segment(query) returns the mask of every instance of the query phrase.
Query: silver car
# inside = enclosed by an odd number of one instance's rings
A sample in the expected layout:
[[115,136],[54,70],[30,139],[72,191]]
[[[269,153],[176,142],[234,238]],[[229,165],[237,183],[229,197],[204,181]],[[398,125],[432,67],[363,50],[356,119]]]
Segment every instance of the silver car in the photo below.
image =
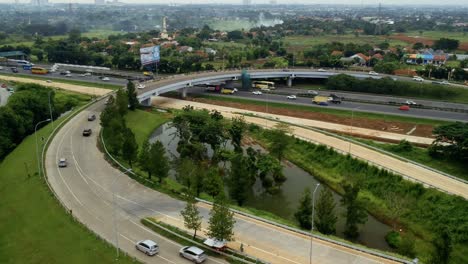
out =
[[207,257],[203,250],[200,249],[200,248],[193,246],[187,246],[180,249],[179,254],[180,256],[192,261],[196,263],[201,263],[205,261]]
[[150,240],[140,240],[142,241],[138,241],[135,246],[137,250],[138,250],[144,253],[149,256],[152,256],[159,253],[159,247],[154,241]]
[[64,158],[60,158],[58,163],[58,167],[60,168],[67,167],[67,160]]

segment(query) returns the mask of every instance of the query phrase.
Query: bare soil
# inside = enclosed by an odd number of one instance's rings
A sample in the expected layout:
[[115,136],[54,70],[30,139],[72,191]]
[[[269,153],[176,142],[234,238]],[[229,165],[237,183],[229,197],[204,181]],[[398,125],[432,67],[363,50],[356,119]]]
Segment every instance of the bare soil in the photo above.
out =
[[[282,108],[269,106],[268,109],[268,113],[273,114],[295,117],[321,121],[370,129],[391,132],[401,134],[408,134],[413,136],[428,137],[428,138],[433,137],[432,132],[435,126],[424,124],[420,124],[404,122],[380,120],[356,117],[353,118],[324,113]],[[205,103],[254,111],[261,112],[267,112],[265,107],[252,104],[244,103],[219,101],[215,99],[199,98],[187,98],[187,100],[203,103]]]

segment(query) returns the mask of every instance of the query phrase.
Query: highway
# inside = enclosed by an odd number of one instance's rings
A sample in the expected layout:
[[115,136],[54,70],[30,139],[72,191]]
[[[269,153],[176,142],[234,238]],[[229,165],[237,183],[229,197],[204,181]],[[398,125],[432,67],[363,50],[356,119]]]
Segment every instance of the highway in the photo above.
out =
[[[401,111],[395,106],[384,105],[378,103],[381,102],[395,101],[404,103],[404,99],[391,96],[381,96],[369,94],[358,94],[340,91],[334,93],[340,96],[355,98],[360,97],[374,101],[376,101],[376,104],[363,103],[346,101],[339,105],[330,105],[326,107],[345,110],[353,110],[363,112],[373,112],[392,115],[408,116],[422,118],[438,119],[452,121],[468,121],[468,113],[452,112],[427,109],[421,109],[413,108],[409,111]],[[176,75],[156,81],[146,82],[146,88],[138,91],[140,95],[162,86],[169,86],[176,82],[189,81],[195,78],[202,77],[218,76],[226,73],[224,72],[205,72],[197,74]],[[314,107],[324,107],[326,106],[317,106],[312,104],[310,98],[299,98],[294,101],[286,99],[286,96],[264,94],[259,96],[246,92],[240,92],[232,97],[246,98],[247,97],[262,101],[282,102],[286,102]],[[39,76],[48,79],[66,79],[77,80],[92,83],[106,83],[124,86],[128,81],[122,78],[110,77],[110,82],[103,82],[96,76],[91,76],[83,77],[73,73],[71,77],[65,77],[57,72],[51,73],[45,76]],[[459,104],[426,100],[416,100],[417,103],[439,107],[448,107],[464,109],[468,109],[468,104]],[[302,89],[288,88],[282,88],[277,90],[286,93],[296,94],[302,92]],[[202,93],[203,89],[195,86],[186,90],[190,93]],[[20,74],[31,74],[30,71],[25,71],[19,68]],[[403,80],[411,80],[411,78],[398,76],[397,78]],[[11,73],[10,69],[4,68],[1,72]],[[351,73],[363,75],[367,77],[366,73],[349,72]],[[269,72],[272,70],[261,70],[260,73]],[[283,72],[282,73],[287,74],[290,72]],[[377,77],[383,77],[383,75]],[[323,94],[328,95],[328,93]]]
[[[211,93],[205,92],[204,88],[200,87],[195,87],[189,90],[189,94],[199,95],[200,94],[238,98],[257,100],[257,101],[272,102],[287,103],[312,107],[327,108],[345,110],[353,110],[359,112],[368,112],[411,117],[436,119],[452,121],[459,121],[468,122],[468,113],[453,112],[413,108],[409,111],[402,111],[398,109],[398,106],[394,106],[379,104],[373,104],[345,101],[340,104],[333,104],[331,103],[327,106],[319,106],[311,103],[311,98],[299,97],[295,100],[288,99],[286,95],[281,95],[264,93],[261,95],[255,95],[248,91],[239,91],[232,95],[228,95],[216,93]],[[294,92],[289,94],[295,94]]]
[[[61,201],[72,210],[73,215],[88,227],[114,245],[118,242],[119,247],[126,252],[141,261],[149,263],[190,263],[178,256],[178,251],[182,245],[170,241],[150,231],[138,222],[142,217],[153,216],[163,220],[181,223],[180,211],[185,203],[148,188],[131,179],[114,168],[104,159],[104,155],[97,149],[97,137],[100,128],[98,120],[88,122],[86,116],[92,112],[98,116],[103,109],[103,102],[99,102],[71,119],[67,124],[62,127],[52,141],[46,155],[45,166],[49,182]],[[236,241],[243,243],[246,251],[252,253],[272,263],[290,264],[309,263],[309,238],[247,218],[236,216],[235,235]],[[334,264],[347,263],[394,263],[380,258],[339,246],[315,240],[313,245],[314,263]],[[161,248],[161,254],[152,258],[146,256],[134,248],[134,243],[142,239],[151,239],[157,242]],[[117,232],[114,232],[112,190],[115,194]],[[57,162],[59,158],[66,158],[69,164],[67,168],[57,168]],[[94,131],[91,137],[84,137],[80,134],[84,128],[90,128]],[[204,218],[205,226],[208,219],[208,209],[204,207],[199,207]],[[211,258],[205,263],[226,263],[220,259]]]

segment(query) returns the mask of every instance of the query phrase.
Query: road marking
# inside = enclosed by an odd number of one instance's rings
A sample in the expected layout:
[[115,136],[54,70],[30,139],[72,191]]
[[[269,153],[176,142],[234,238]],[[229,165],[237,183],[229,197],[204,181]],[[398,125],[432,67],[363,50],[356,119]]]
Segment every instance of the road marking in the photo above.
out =
[[[62,174],[59,167],[58,169],[57,169],[57,170],[62,181],[66,187],[72,195],[81,206],[83,206],[83,204],[81,202],[71,189],[64,179]],[[67,135],[70,130],[71,130],[72,126],[70,126],[70,128],[64,133],[62,138],[57,148],[56,152],[56,156],[55,160],[58,160],[59,158],[59,154],[58,156],[59,150],[60,150],[66,135]]]

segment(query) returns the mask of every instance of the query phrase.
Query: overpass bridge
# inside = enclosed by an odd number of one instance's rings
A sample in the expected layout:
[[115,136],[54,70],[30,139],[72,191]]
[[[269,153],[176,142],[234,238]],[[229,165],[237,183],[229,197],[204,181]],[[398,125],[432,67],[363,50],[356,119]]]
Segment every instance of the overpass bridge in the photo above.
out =
[[[145,83],[146,87],[138,91],[138,95],[137,97],[140,103],[147,106],[151,105],[151,97],[173,91],[181,91],[182,97],[186,96],[187,90],[194,86],[211,82],[230,81],[235,81],[240,79],[242,74],[242,70],[235,70],[233,71],[211,72],[204,72],[200,73],[175,75],[170,77]],[[341,71],[320,71],[308,69],[269,69],[267,70],[251,70],[247,71],[251,79],[259,79],[282,78],[287,78],[288,86],[292,86],[293,79],[298,78],[325,79],[338,74],[346,74],[360,79],[371,78],[379,79],[387,75],[370,76],[366,73],[361,72]]]

